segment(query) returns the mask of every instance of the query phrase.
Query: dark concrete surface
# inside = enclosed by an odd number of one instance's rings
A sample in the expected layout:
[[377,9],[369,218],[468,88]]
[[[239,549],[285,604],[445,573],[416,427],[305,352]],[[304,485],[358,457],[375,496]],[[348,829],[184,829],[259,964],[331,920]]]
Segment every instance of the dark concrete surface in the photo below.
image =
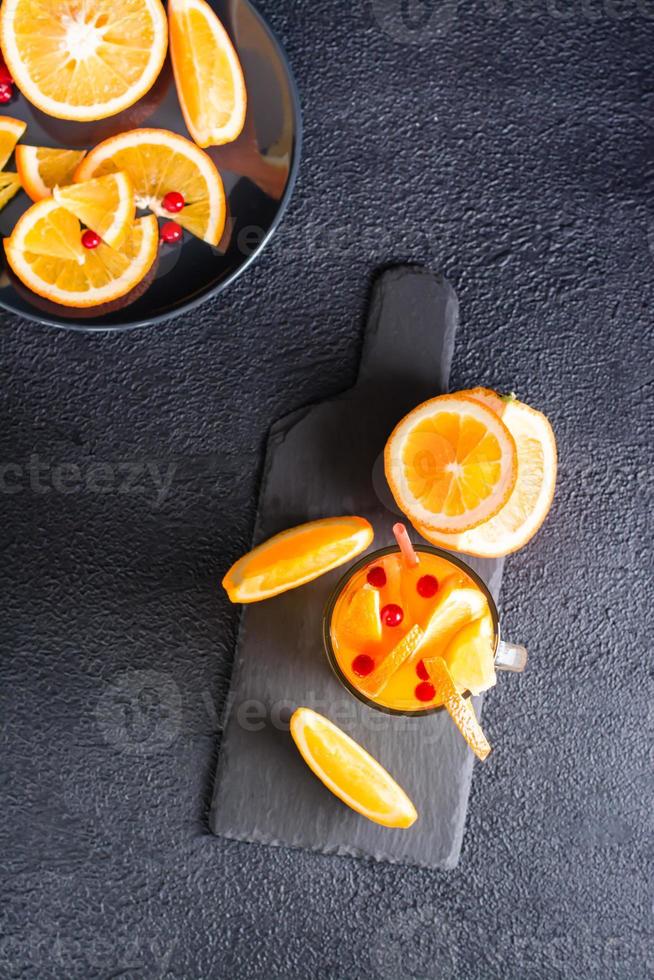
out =
[[[273,246],[222,299],[177,323],[120,336],[88,336],[40,328],[4,316],[1,343],[2,576],[0,977],[5,978],[259,978],[263,980],[616,978],[638,980],[652,976],[651,887],[652,783],[648,512],[651,369],[652,237],[653,9],[643,1],[571,0],[439,5],[439,14],[395,0],[330,4],[264,0],[262,8],[286,45],[301,86],[306,122],[305,154],[296,196]],[[502,595],[507,634],[528,644],[530,674],[486,698],[485,719],[491,742],[503,748],[475,777],[460,867],[436,873],[219,841],[205,823],[238,617],[216,586],[221,573],[250,542],[265,433],[274,418],[353,383],[366,298],[374,268],[405,259],[443,269],[458,289],[462,313],[452,385],[487,383],[516,392],[552,417],[561,449],[560,485],[549,522],[534,544],[507,562]],[[128,465],[150,466],[130,489],[124,481]],[[173,482],[157,492],[152,474]]]

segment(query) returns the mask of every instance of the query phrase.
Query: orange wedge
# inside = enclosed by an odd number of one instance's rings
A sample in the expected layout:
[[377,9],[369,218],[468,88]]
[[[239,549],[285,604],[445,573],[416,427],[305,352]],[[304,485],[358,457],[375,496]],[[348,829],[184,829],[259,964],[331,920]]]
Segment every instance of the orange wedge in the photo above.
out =
[[438,649],[449,643],[456,633],[469,623],[474,621],[489,612],[487,599],[478,588],[460,585],[458,576],[454,575],[445,580],[440,589],[432,612],[424,630],[423,646],[424,650],[423,656],[429,656],[429,649]]
[[225,575],[222,584],[232,602],[249,603],[268,598],[304,584],[353,558],[368,547],[373,539],[373,530],[367,520],[357,517],[337,517],[313,521],[279,533],[254,549],[237,561]]
[[55,185],[63,187],[73,182],[73,173],[85,155],[86,151],[51,148],[19,144],[16,148],[16,164],[23,188],[34,202],[50,196]]
[[17,143],[24,133],[27,127],[25,122],[6,116],[0,116],[0,170],[3,170],[15,149]]
[[138,219],[119,251],[103,243],[93,249],[85,249],[81,244],[82,229],[77,218],[50,198],[32,205],[21,217],[10,236],[4,243],[7,260],[15,275],[35,293],[57,303],[73,307],[90,307],[112,301],[126,294],[143,279],[153,264],[158,250],[158,225],[154,215]]
[[494,411],[478,401],[465,395],[445,395],[430,400],[417,407],[398,424],[388,440],[385,451],[385,471],[389,485],[399,507],[418,526],[441,532],[460,532],[479,525],[496,514],[506,502],[515,485],[517,476],[517,456],[515,442],[508,429]]
[[373,822],[392,828],[408,828],[416,821],[417,813],[410,799],[385,769],[355,741],[325,717],[306,707],[300,707],[292,715],[290,726],[291,735],[305,762],[326,787],[349,807]]
[[438,697],[443,699],[445,707],[468,744],[478,758],[482,760],[486,759],[491,750],[490,746],[477,719],[471,703],[459,694],[446,664],[442,657],[436,657],[423,661],[436,690]]
[[0,41],[6,62],[16,83],[26,98],[45,113],[56,118],[83,121],[97,120],[114,114],[132,105],[150,89],[160,72],[167,51],[167,26],[165,13],[160,0],[85,0],[81,3],[57,3],[52,0],[12,0],[3,3],[0,12]]
[[247,101],[245,84],[240,62],[228,35],[219,19],[205,0],[169,0],[168,9],[171,57],[178,97],[187,127],[195,142],[202,147],[225,144],[236,139],[244,128]]
[[415,651],[423,640],[423,633],[419,625],[414,625],[401,640],[374,669],[369,675],[359,680],[359,684],[363,691],[372,698],[377,697],[393,675]]
[[495,685],[496,679],[494,660],[494,633],[491,616],[487,614],[469,623],[454,635],[444,652],[444,658],[456,687],[461,692],[470,692],[477,695]]
[[[75,174],[75,181],[81,181],[119,171],[126,171],[134,186],[137,208],[148,208],[157,215],[171,219],[196,236],[213,245],[219,242],[225,226],[226,208],[223,184],[220,175],[209,156],[192,142],[170,131],[155,129],[136,129],[111,137],[97,145],[82,161]],[[163,208],[163,197],[172,190],[182,194],[185,203],[181,210],[171,214]]]
[[65,187],[54,187],[52,196],[56,202],[76,216],[80,221],[99,235],[102,241],[113,248],[119,247],[131,231],[135,217],[135,204],[134,189],[129,176],[124,172],[118,172]]
[[380,641],[382,637],[382,627],[380,615],[380,591],[366,584],[354,593],[344,613],[341,628],[345,639],[354,646],[373,644]]
[[0,172],[0,209],[2,209],[15,195],[21,188],[21,181],[18,173],[4,172]]
[[[416,527],[427,540],[439,546],[481,557],[500,557],[517,551],[531,540],[543,523],[551,507],[557,478],[557,449],[555,437],[548,419],[541,413],[513,398],[504,399],[491,392],[497,411],[515,441],[517,453],[517,478],[514,488],[502,508],[484,524],[458,534],[445,534],[416,522]],[[476,389],[467,393],[472,397],[489,397],[486,389]]]

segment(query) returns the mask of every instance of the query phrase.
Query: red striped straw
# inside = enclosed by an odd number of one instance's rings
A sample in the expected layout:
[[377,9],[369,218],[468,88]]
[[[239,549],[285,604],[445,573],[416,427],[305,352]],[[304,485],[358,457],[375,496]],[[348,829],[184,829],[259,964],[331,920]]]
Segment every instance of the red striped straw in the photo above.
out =
[[405,565],[409,568],[416,567],[419,563],[419,559],[414,549],[408,534],[406,527],[403,523],[396,523],[393,527],[393,532],[403,557]]

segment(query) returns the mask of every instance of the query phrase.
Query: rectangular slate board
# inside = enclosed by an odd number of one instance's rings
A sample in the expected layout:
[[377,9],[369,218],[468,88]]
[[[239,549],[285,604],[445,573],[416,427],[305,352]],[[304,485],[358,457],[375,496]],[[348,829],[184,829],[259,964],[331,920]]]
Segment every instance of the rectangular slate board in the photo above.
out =
[[[294,591],[243,609],[210,819],[212,832],[228,838],[436,868],[454,868],[460,853],[474,757],[445,712],[422,718],[389,717],[358,702],[338,683],[321,648],[322,612],[329,594],[344,569],[339,569]],[[458,317],[458,301],[452,286],[442,277],[417,267],[397,267],[381,273],[373,288],[358,380],[354,388],[331,400],[297,412],[275,424],[270,433],[255,533],[255,544],[288,527],[321,517],[356,513],[369,519],[375,531],[374,549],[392,543],[392,526],[399,516],[384,480],[382,455],[386,439],[397,421],[419,402],[447,390]],[[415,803],[420,818],[409,831],[383,828],[352,812],[324,788],[304,764],[287,731],[290,712],[303,704],[326,714],[369,750],[398,780]],[[498,599],[503,561],[469,559]]]

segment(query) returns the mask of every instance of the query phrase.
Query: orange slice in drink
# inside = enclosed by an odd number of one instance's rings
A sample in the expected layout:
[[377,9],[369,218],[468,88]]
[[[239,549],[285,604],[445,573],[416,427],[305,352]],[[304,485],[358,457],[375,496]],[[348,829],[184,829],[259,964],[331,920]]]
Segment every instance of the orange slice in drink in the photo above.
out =
[[50,196],[55,185],[62,187],[72,183],[74,172],[85,155],[86,151],[51,148],[20,144],[15,148],[16,164],[23,188],[33,201],[41,200]]
[[470,622],[455,634],[446,648],[443,655],[457,690],[477,695],[495,685],[496,677],[494,662],[494,632],[491,618],[489,614]]
[[[547,417],[514,398],[504,399],[490,391],[497,411],[515,441],[517,453],[517,481],[504,506],[484,524],[457,534],[445,534],[417,523],[416,527],[427,540],[439,546],[481,557],[500,557],[516,551],[529,542],[541,527],[551,507],[557,478],[557,449],[555,437]],[[467,393],[473,398],[483,397],[488,405],[486,389],[476,389]]]
[[24,133],[27,127],[25,122],[6,116],[0,116],[0,170],[4,169],[14,150],[18,141]]
[[135,206],[134,189],[128,174],[120,171],[116,173],[63,187],[54,187],[52,196],[56,202],[76,216],[80,221],[99,235],[102,241],[113,248],[119,247],[130,232],[135,218]]
[[372,698],[378,696],[395,673],[415,651],[423,640],[423,633],[418,625],[414,625],[403,638],[383,659],[368,676],[359,679],[359,685],[364,692]]
[[436,690],[438,698],[443,700],[444,706],[468,744],[478,758],[482,760],[486,759],[491,750],[490,746],[476,717],[472,704],[458,693],[455,684],[446,664],[441,656],[424,660],[425,667]]
[[441,649],[450,642],[456,633],[468,624],[476,620],[489,611],[487,599],[480,589],[462,585],[458,575],[451,575],[442,585],[429,619],[424,628],[423,656],[429,656],[429,650]]
[[219,19],[205,0],[169,0],[168,7],[171,58],[179,101],[188,130],[196,143],[202,147],[225,144],[236,139],[243,129],[246,113],[246,89],[240,62],[228,35]]
[[380,594],[378,590],[366,584],[354,593],[344,613],[341,628],[345,639],[353,646],[372,644],[380,641],[382,637],[382,626],[380,616]]
[[245,555],[232,566],[223,579],[222,584],[232,602],[249,603],[268,598],[304,584],[353,558],[368,547],[373,539],[373,530],[367,520],[357,517],[337,517],[313,521],[279,533]]
[[114,114],[132,105],[150,89],[160,72],[167,51],[167,26],[165,13],[160,0],[86,0],[82,3],[58,3],[51,0],[11,0],[2,4],[0,12],[0,41],[6,62],[16,83],[26,98],[45,113],[56,118],[83,121],[97,120]]
[[290,728],[292,737],[305,762],[326,787],[349,807],[370,820],[387,827],[408,828],[416,821],[417,813],[410,799],[385,769],[355,741],[325,717],[306,707],[296,709],[291,719]]
[[154,215],[136,220],[128,237],[118,251],[102,243],[97,248],[85,249],[81,243],[82,229],[77,218],[51,198],[34,204],[22,215],[9,238],[4,243],[7,260],[14,273],[29,289],[53,302],[73,307],[90,307],[112,301],[127,294],[143,279],[152,266],[158,252],[158,225]]
[[481,524],[500,510],[512,492],[517,476],[517,454],[513,437],[497,414],[479,401],[464,395],[445,395],[430,400],[417,407],[398,424],[387,442],[385,453],[385,471],[393,495],[400,508],[418,526],[441,532],[460,532]]
[[21,181],[18,173],[4,172],[0,172],[0,209],[2,209],[15,195],[21,188]]
[[[75,174],[75,182],[125,170],[134,185],[137,208],[148,208],[157,215],[171,219],[194,235],[213,245],[218,244],[223,233],[226,216],[226,208],[223,184],[217,169],[209,156],[192,142],[170,131],[155,129],[136,129],[109,138],[97,145],[82,161]],[[172,214],[163,207],[163,200],[166,194],[174,191],[183,196],[184,206]]]

